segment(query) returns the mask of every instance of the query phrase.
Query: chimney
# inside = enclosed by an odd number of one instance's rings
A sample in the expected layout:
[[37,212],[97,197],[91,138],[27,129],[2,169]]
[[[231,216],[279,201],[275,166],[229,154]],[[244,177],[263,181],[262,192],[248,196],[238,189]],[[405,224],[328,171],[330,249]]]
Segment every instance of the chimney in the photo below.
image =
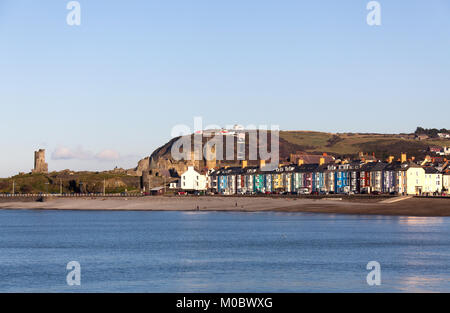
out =
[[427,163],[429,162],[433,162],[433,158],[431,156],[427,155],[426,155],[422,163],[421,162],[421,166],[423,166]]
[[407,154],[406,153],[402,153],[401,156],[401,161],[400,159],[401,163],[403,163],[407,162]]
[[242,167],[243,169],[247,167],[248,165],[248,161],[247,160],[243,160],[242,163]]
[[260,168],[261,168],[265,167],[266,163],[266,160],[260,160]]

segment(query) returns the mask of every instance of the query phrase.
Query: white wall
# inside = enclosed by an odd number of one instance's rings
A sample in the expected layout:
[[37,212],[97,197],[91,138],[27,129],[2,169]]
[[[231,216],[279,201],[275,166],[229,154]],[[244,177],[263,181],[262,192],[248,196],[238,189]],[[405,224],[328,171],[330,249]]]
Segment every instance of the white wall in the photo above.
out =
[[407,178],[407,194],[410,195],[416,195],[417,193],[418,188],[422,188],[422,193],[425,192],[424,187],[425,170],[422,168],[416,167],[412,167],[407,170],[406,174]]
[[446,174],[448,175],[443,175],[443,186],[446,188],[447,192],[450,191],[450,175]]
[[181,182],[179,179],[178,181],[170,183],[170,187],[168,188],[173,189],[177,189],[181,188]]
[[424,183],[424,192],[431,193],[437,192],[435,191],[441,192],[442,188],[442,176],[444,176],[440,173],[436,173],[438,174],[425,174]]
[[202,191],[207,190],[207,177],[204,175],[202,175],[196,171],[195,171],[194,167],[190,166],[186,172],[182,174],[181,179],[181,188],[184,190],[189,190]]

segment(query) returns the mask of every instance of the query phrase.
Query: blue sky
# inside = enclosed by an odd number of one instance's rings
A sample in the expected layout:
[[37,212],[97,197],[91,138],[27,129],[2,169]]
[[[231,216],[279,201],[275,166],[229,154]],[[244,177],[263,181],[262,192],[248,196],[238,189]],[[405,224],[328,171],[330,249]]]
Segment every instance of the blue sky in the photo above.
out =
[[81,0],[81,26],[66,25],[66,0],[0,0],[0,131],[2,138],[0,161],[0,177],[8,176],[32,169],[34,149],[46,148],[50,170],[72,169],[77,170],[111,169],[115,166],[129,168],[171,138],[171,128],[180,123],[193,127],[193,117],[202,116],[205,124],[276,124],[286,130],[311,130],[335,132],[412,132],[416,126],[450,128],[450,2],[446,0],[381,0],[382,25],[370,27],[366,22],[368,1],[301,0],[193,0],[127,1]]

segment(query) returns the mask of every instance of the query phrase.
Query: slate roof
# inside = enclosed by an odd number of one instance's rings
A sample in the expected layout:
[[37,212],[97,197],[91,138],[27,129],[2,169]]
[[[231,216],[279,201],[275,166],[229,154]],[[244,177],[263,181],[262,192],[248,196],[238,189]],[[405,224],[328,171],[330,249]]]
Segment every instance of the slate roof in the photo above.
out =
[[299,167],[298,166],[298,171],[301,172],[316,172],[319,167],[319,165],[317,164],[304,164]]
[[369,162],[371,163],[367,163],[361,166],[361,171],[367,172],[372,171],[372,169],[378,164],[375,162]]
[[381,162],[377,162],[375,166],[370,170],[373,171],[383,171],[386,167],[389,164]]
[[425,167],[424,170],[425,168],[425,173],[428,174],[438,174],[439,172],[438,170],[433,167]]

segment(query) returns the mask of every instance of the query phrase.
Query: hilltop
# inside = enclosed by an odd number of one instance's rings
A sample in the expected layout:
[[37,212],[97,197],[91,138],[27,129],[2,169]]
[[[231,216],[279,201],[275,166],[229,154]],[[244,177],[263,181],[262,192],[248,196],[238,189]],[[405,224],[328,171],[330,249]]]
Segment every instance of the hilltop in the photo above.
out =
[[382,159],[386,158],[391,155],[399,157],[401,153],[405,153],[419,157],[424,156],[429,146],[450,146],[450,139],[431,138],[424,140],[417,140],[415,134],[388,134],[366,133],[339,133],[335,134],[331,133],[314,132],[304,131],[286,131],[280,133],[280,137],[286,141],[288,145],[297,145],[302,146],[304,152],[311,153],[321,153],[325,152],[340,157],[355,157],[360,152],[371,154],[375,153],[376,157]]
[[[410,156],[415,156],[422,159],[427,153],[427,149],[431,146],[450,146],[450,139],[436,138],[431,137],[426,139],[420,140],[416,134],[388,134],[366,133],[332,133],[309,131],[281,131],[279,135],[280,151],[280,161],[289,161],[290,155],[296,153],[321,154],[326,153],[337,158],[354,158],[361,152],[372,155],[373,154],[380,159],[384,159],[391,155],[399,159],[401,153],[406,153]],[[185,171],[188,165],[194,163],[189,161],[175,161],[171,155],[171,151],[174,144],[179,138],[175,138],[157,149],[148,157],[140,161],[135,171],[139,176],[144,171],[150,171],[154,175],[169,175],[176,176]],[[240,164],[237,162],[222,161],[218,164],[231,166]],[[248,152],[249,143],[247,137],[246,144],[246,151]],[[204,142],[210,139],[206,138]],[[200,164],[194,164],[200,166]]]

